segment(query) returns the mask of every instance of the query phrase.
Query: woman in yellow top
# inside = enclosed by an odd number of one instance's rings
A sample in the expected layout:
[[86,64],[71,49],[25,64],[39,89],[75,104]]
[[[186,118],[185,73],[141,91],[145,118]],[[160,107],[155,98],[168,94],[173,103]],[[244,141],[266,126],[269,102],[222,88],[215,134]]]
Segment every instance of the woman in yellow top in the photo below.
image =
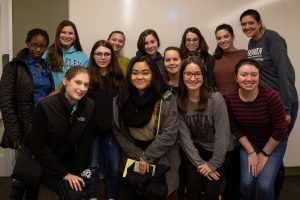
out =
[[108,40],[110,44],[111,44],[118,59],[119,64],[121,69],[122,69],[123,74],[126,75],[127,67],[129,63],[129,58],[122,55],[121,52],[125,44],[125,34],[121,31],[112,31],[109,35]]

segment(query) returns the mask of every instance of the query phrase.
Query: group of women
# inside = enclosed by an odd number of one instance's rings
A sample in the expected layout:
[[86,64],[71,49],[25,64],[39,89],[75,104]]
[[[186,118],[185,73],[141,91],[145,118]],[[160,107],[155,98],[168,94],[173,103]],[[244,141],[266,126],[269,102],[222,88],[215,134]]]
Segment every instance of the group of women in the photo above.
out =
[[[275,199],[275,180],[282,165],[289,131],[291,131],[297,116],[298,102],[295,86],[295,72],[287,54],[287,47],[284,39],[274,31],[266,29],[263,25],[258,11],[249,9],[240,16],[241,27],[246,36],[250,37],[248,55],[246,50],[236,49],[233,43],[234,35],[231,25],[225,24],[218,26],[215,31],[217,47],[213,56],[208,53],[208,46],[199,29],[192,27],[186,29],[183,35],[180,47],[167,47],[162,56],[158,51],[161,42],[156,32],[150,28],[140,34],[137,44],[137,55],[130,60],[122,55],[121,51],[125,43],[125,34],[120,31],[113,31],[106,40],[99,40],[93,45],[89,58],[82,50],[76,26],[66,19],[58,26],[54,43],[48,49],[49,39],[47,32],[41,29],[34,29],[28,32],[25,48],[4,68],[0,84],[0,104],[5,130],[1,143],[3,147],[18,149],[20,145],[28,146],[45,171],[39,180],[58,194],[62,195],[58,185],[61,180],[66,180],[74,191],[81,191],[86,185],[79,173],[88,167],[98,175],[99,179],[106,182],[106,199],[118,199],[120,175],[127,157],[139,161],[138,170],[141,175],[149,172],[150,165],[159,163],[169,166],[170,170],[166,174],[166,182],[168,190],[167,199],[199,199],[202,195],[206,199]],[[20,180],[14,180],[10,199],[22,199],[25,194],[28,199],[37,199],[39,186],[25,183]],[[128,199],[148,199],[135,191],[131,185],[125,184]],[[220,187],[225,177],[225,192],[221,194]]]

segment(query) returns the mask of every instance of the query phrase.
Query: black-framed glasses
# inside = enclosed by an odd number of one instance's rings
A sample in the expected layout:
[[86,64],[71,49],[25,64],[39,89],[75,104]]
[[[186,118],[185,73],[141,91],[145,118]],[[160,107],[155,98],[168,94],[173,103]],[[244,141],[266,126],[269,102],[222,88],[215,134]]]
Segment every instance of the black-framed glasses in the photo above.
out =
[[188,38],[187,37],[185,41],[187,42],[185,43],[193,43],[191,42],[195,43],[199,42],[199,39],[197,38],[192,38],[194,39]]
[[37,48],[43,49],[43,50],[47,48],[47,45],[42,44],[30,43],[28,41],[28,46],[34,49],[39,49]]
[[186,78],[191,79],[193,75],[196,79],[200,79],[202,77],[202,73],[200,71],[198,72],[193,73],[191,72],[184,72],[183,74]]
[[112,55],[110,52],[95,52],[94,55],[100,57],[105,56],[103,57],[108,57]]

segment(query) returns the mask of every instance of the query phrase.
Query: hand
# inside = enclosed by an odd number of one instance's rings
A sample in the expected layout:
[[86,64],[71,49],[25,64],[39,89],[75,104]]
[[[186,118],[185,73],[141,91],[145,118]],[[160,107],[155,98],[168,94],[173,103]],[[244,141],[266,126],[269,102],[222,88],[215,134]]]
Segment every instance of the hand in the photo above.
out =
[[258,160],[257,173],[259,174],[263,169],[268,160],[268,157],[264,155],[262,154],[264,153],[259,153],[258,156]]
[[287,125],[289,125],[291,122],[292,121],[291,116],[292,115],[288,114],[287,113],[286,118]]
[[210,172],[207,176],[207,178],[211,181],[216,180],[214,181],[218,181],[220,177],[220,175],[217,171],[214,171]]
[[139,170],[140,174],[144,175],[146,172],[149,172],[149,163],[148,163],[142,159],[140,159],[139,164]]
[[213,171],[208,167],[208,166],[206,162],[203,164],[198,166],[198,167],[197,171],[203,175],[204,176],[208,176],[209,173]]
[[69,184],[73,190],[80,191],[82,191],[82,186],[85,187],[85,183],[83,179],[78,176],[68,173],[67,175],[62,178],[66,180],[70,183]]
[[15,149],[19,149],[20,147],[20,139],[18,139],[14,141],[13,144],[13,148]]
[[256,152],[249,154],[248,157],[248,172],[251,172],[254,177],[255,175],[255,178],[258,174],[257,170],[258,162],[258,157],[256,153]]

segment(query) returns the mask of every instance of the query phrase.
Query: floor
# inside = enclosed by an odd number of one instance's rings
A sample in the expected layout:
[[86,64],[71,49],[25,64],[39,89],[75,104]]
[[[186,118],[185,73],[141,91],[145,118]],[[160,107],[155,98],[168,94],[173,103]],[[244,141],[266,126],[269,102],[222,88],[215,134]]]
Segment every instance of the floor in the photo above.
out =
[[[300,200],[300,176],[287,176],[285,179],[284,185],[281,192],[280,199],[278,200]],[[0,200],[9,200],[8,195],[10,191],[11,183],[12,182],[11,178],[5,177],[0,177]],[[41,187],[40,193],[39,200],[55,200],[57,199],[55,195],[45,187]]]

